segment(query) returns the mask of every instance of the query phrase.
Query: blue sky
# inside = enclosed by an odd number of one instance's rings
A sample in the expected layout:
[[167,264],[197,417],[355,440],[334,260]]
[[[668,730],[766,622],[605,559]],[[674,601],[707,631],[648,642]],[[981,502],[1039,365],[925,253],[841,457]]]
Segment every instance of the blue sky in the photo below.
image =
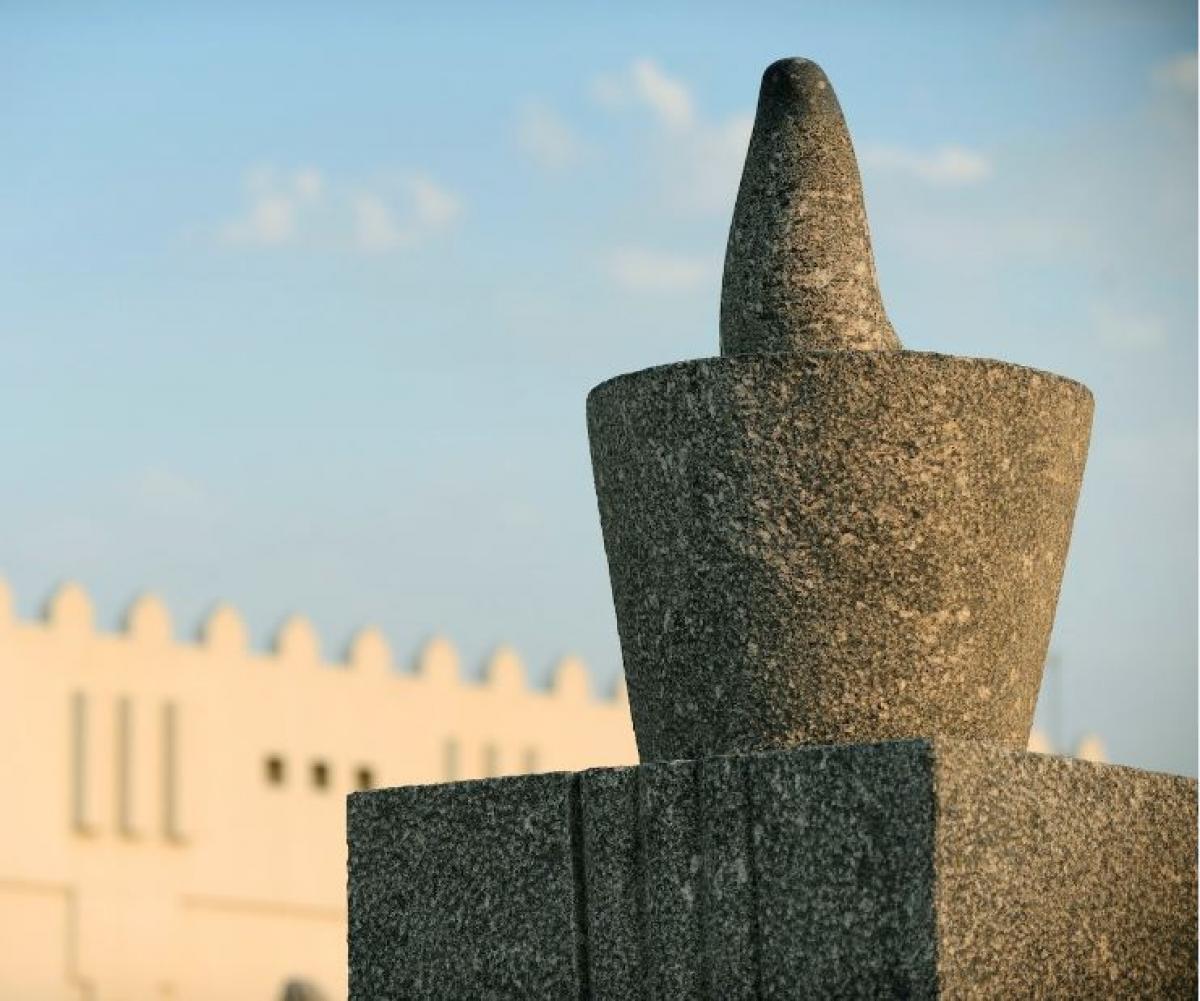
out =
[[618,372],[716,353],[720,263],[760,72],[774,58],[801,54],[821,62],[838,90],[859,151],[884,295],[907,348],[1002,358],[1080,378],[1097,394],[1095,434],[1052,646],[1061,661],[1062,705],[1043,699],[1042,721],[1068,743],[1094,730],[1118,762],[1196,773],[1196,18],[1186,3],[1062,3],[526,5],[266,4],[26,4],[0,12],[0,440],[6,477],[0,496],[0,568],[29,615],[58,580],[75,577],[89,589],[107,626],[142,589],[165,597],[183,637],[217,598],[236,605],[262,643],[288,612],[308,613],[334,657],[357,625],[378,623],[405,665],[422,639],[437,630],[454,639],[471,671],[497,642],[513,643],[538,681],[564,652],[582,654],[605,689],[620,665],[588,461],[582,406],[589,387]]

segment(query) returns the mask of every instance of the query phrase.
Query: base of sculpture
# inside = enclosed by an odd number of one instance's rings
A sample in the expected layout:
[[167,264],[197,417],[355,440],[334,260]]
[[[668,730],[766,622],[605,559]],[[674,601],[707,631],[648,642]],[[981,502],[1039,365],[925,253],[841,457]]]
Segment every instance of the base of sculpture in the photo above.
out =
[[1191,779],[940,739],[829,747],[358,793],[349,798],[350,996],[356,1001],[409,998],[634,999],[722,999],[842,996],[965,997],[1194,997],[1196,993],[1196,783]]

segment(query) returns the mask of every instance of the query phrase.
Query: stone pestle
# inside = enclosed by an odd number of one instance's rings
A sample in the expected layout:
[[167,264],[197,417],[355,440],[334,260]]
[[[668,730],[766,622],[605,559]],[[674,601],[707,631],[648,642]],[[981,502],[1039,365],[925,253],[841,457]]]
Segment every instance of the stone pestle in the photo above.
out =
[[984,740],[1022,749],[1028,739],[1084,466],[1092,416],[1092,394],[1072,380],[1008,363],[901,350],[879,296],[856,160],[835,93],[817,64],[793,58],[766,70],[728,244],[720,316],[721,356],[654,368],[608,380],[588,395],[588,423],[594,475],[639,756],[645,762],[833,743],[944,736]]
[[897,350],[902,346],[886,315],[878,287],[856,157],[838,99],[821,68],[807,59],[785,59],[772,64],[764,73],[754,125],[727,245],[721,301],[720,348],[723,355],[850,349]]

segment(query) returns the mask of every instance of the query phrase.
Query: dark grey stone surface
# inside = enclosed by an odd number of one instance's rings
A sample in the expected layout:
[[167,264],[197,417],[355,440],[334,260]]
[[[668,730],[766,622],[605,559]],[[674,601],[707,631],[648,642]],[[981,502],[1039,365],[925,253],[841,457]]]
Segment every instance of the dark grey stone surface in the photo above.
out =
[[700,851],[702,832],[694,762],[671,762],[646,766],[638,771],[639,813],[639,834],[642,862],[641,876],[643,889],[644,984],[646,998],[655,999],[698,997],[702,994],[706,953],[701,921],[702,859]]
[[754,842],[761,963],[761,998],[795,998],[802,984],[817,996],[919,998],[937,997],[937,939],[934,916],[936,815],[932,745],[917,742],[814,749],[757,758],[750,770],[752,799],[756,808]]
[[575,825],[577,785],[573,775],[557,773],[522,778],[399,788],[348,797],[350,996],[358,1001],[396,1001],[421,998],[467,999],[540,999],[555,1001],[586,996],[585,920],[580,921],[584,882],[577,872]]
[[1085,387],[1060,377],[998,362],[919,353],[848,351],[713,359],[666,366],[616,378],[594,389],[587,400],[592,460],[635,731],[642,761],[778,749],[804,743],[831,743],[942,735],[994,741],[1023,749],[1031,724],[1088,444],[1093,399]]
[[700,761],[664,763],[641,768],[597,769],[580,774],[587,894],[591,997],[599,1001],[710,996],[728,1001],[757,998],[753,898],[750,876],[750,819],[744,761],[731,757]]
[[707,999],[845,997],[980,998],[1195,997],[1196,785],[1192,780],[948,740],[795,749],[778,753],[355,794],[350,805],[351,997],[357,1001],[399,998]]
[[639,823],[639,781],[635,768],[595,769],[579,775],[583,816],[584,875],[587,888],[588,932],[592,1001],[632,1001],[643,998],[646,958],[641,930],[644,926],[643,857]]
[[937,746],[934,776],[938,805],[935,865],[940,977],[944,996],[959,998],[1195,998],[1197,994],[1197,801],[1195,780],[1060,757],[1014,753],[960,742]]
[[725,355],[846,349],[898,349],[901,345],[887,318],[879,295],[857,162],[837,98],[823,71],[814,63],[800,58],[774,62],[764,73],[754,125],[727,245],[721,304],[721,353]]
[[752,1001],[760,996],[755,873],[752,838],[758,820],[748,778],[751,758],[713,757],[696,762],[698,785],[696,793],[701,821],[701,935],[705,959],[704,996],[731,1001]]

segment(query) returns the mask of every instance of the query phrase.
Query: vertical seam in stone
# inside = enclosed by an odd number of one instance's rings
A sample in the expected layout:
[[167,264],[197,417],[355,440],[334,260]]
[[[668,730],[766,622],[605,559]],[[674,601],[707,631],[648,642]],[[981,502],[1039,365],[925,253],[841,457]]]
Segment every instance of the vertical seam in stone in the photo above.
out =
[[575,943],[579,1001],[590,1001],[592,994],[590,986],[590,959],[584,842],[585,826],[583,820],[581,785],[581,773],[575,773],[571,778],[569,797],[570,840],[572,855],[573,877],[575,888]]
[[652,972],[650,966],[652,952],[647,942],[650,931],[647,915],[649,910],[647,896],[649,891],[648,868],[646,861],[646,849],[645,826],[642,808],[642,792],[644,768],[636,768],[635,781],[630,784],[633,797],[636,832],[636,861],[635,865],[637,920],[638,931],[637,942],[640,975],[642,980],[642,995],[645,1001],[652,1001]]
[[928,855],[930,866],[930,906],[929,931],[933,938],[932,949],[933,979],[934,997],[941,997],[943,993],[942,974],[940,959],[941,937],[939,923],[939,880],[941,869],[937,858],[939,839],[938,827],[939,823],[938,794],[940,757],[936,740],[926,743],[926,757],[930,776],[929,787],[929,840]]
[[751,960],[753,967],[754,997],[763,998],[763,983],[761,929],[761,909],[759,899],[759,881],[757,859],[755,849],[756,802],[747,759],[743,757],[735,759],[736,767],[744,796],[746,823],[746,842],[748,893],[751,911],[750,918]]
[[701,776],[705,759],[700,759],[692,763],[692,785],[695,804],[696,846],[699,856],[696,895],[696,929],[700,966],[700,983],[704,998],[713,998],[713,973],[711,957],[707,945],[707,933],[710,880],[709,866],[710,862],[710,838],[704,810],[704,801]]

